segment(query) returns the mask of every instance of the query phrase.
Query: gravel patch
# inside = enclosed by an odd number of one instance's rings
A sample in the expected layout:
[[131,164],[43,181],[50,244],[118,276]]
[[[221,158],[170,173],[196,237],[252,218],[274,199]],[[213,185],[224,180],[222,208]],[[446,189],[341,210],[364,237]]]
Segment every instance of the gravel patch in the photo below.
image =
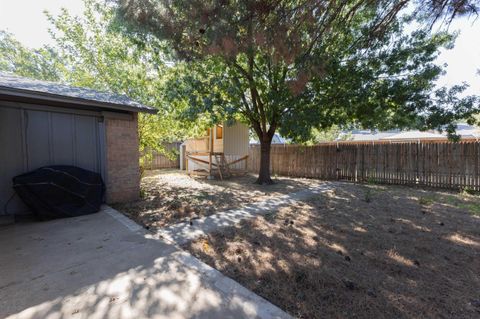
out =
[[147,171],[141,181],[142,197],[139,201],[123,204],[111,205],[117,210],[123,213],[148,229],[152,230],[179,223],[189,223],[193,220],[231,209],[242,207],[248,204],[322,185],[322,181],[308,179],[279,177],[275,179],[276,184],[265,186],[254,184],[256,175],[249,175],[227,179],[222,181],[191,177],[179,170],[156,170],[154,171]]

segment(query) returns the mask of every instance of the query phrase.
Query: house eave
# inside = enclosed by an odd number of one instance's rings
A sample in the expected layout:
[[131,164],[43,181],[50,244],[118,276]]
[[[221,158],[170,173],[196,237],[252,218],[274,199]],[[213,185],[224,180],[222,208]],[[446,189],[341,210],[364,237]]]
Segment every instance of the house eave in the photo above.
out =
[[95,108],[105,110],[129,112],[133,112],[137,113],[140,112],[152,114],[159,112],[155,109],[147,106],[141,107],[137,107],[121,104],[111,103],[77,97],[72,97],[49,93],[26,90],[6,87],[0,87],[0,99],[5,98],[11,100],[19,100],[36,101],[45,103],[64,104],[64,106]]

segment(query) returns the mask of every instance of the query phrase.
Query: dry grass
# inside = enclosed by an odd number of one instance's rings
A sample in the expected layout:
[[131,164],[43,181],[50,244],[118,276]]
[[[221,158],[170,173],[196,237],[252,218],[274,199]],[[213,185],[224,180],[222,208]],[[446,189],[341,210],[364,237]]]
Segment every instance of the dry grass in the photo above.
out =
[[477,215],[480,199],[474,196],[413,189],[404,187],[364,186],[345,184],[330,193],[290,206],[197,240],[185,246],[191,253],[298,318],[480,318],[480,216]]
[[141,187],[143,194],[141,200],[131,203],[114,205],[114,208],[124,213],[147,228],[157,228],[180,222],[187,222],[192,219],[210,215],[222,211],[242,206],[252,202],[259,201],[272,197],[293,192],[312,186],[320,184],[319,181],[295,178],[276,178],[276,184],[266,188],[260,185],[254,184],[256,178],[253,174],[242,177],[237,177],[222,181],[214,180],[210,181],[203,178],[193,178],[178,170],[156,170],[146,172],[141,182]]

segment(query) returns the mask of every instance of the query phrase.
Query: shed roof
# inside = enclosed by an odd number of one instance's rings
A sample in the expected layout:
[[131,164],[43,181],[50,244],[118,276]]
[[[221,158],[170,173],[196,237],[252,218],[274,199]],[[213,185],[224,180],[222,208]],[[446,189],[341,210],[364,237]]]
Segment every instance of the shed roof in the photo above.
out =
[[103,92],[91,89],[77,87],[46,81],[41,81],[14,75],[7,73],[0,72],[0,96],[13,96],[19,98],[27,98],[35,100],[65,102],[65,103],[87,105],[105,109],[110,109],[134,112],[139,112],[156,113],[156,109],[137,102],[124,95]]

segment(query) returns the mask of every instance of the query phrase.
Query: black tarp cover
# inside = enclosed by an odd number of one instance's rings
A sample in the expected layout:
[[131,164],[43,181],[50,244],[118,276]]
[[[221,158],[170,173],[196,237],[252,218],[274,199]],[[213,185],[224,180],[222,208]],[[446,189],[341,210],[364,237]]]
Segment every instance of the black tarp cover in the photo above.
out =
[[102,178],[99,174],[80,168],[72,166],[46,166],[25,174],[19,175],[13,178],[13,186],[17,194],[39,219],[43,220],[79,216],[98,212],[103,201],[103,197],[105,188]]

